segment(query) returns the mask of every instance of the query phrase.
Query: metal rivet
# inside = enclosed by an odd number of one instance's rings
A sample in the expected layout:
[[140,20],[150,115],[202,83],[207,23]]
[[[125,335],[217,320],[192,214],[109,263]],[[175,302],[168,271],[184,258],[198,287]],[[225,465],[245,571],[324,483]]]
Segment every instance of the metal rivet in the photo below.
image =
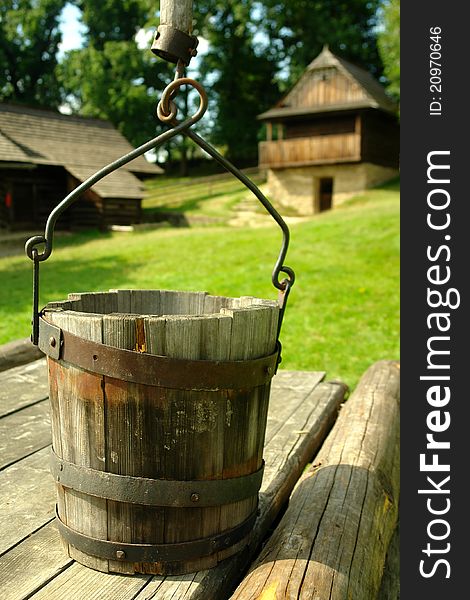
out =
[[197,502],[201,499],[200,498],[199,494],[195,493],[192,493],[190,497],[191,501],[193,502]]
[[116,551],[116,558],[119,559],[124,559],[125,557],[125,552],[121,550],[117,550],[119,551]]
[[95,353],[92,357],[94,361],[97,361],[98,359],[98,357]]
[[54,348],[56,345],[56,340],[52,335],[49,340],[50,346]]

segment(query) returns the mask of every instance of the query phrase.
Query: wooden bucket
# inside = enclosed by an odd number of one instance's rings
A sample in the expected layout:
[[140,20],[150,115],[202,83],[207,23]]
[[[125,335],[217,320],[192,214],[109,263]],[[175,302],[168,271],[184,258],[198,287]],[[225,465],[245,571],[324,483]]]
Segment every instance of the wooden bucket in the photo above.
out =
[[181,574],[211,567],[246,547],[255,518],[263,468],[262,456],[271,379],[277,364],[277,335],[279,310],[277,302],[248,297],[236,298],[217,297],[200,292],[118,290],[106,293],[70,294],[68,301],[48,304],[40,321],[40,347],[48,356],[53,442],[51,465],[57,489],[57,524],[68,553],[76,561],[100,571],[126,573]]

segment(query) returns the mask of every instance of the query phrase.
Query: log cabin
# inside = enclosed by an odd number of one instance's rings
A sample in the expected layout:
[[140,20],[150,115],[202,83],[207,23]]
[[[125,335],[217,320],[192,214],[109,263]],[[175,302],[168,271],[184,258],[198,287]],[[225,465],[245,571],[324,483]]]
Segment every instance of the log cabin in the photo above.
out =
[[[110,123],[100,119],[78,117],[47,110],[2,103],[0,107],[0,227],[12,230],[28,229],[42,227],[52,209],[72,190],[100,168],[132,150],[132,146]],[[110,225],[126,225],[139,222],[141,217],[141,203],[144,193],[141,179],[163,173],[162,169],[143,158],[139,157],[96,184],[65,212],[58,224],[61,228],[106,227]]]
[[399,128],[396,105],[387,95],[382,85],[363,69],[335,55],[325,46],[296,84],[276,106],[257,117],[266,124],[267,140],[259,144],[259,167],[266,169],[269,191],[272,199],[282,205],[294,208],[299,214],[308,215],[332,208],[353,195],[398,176]]

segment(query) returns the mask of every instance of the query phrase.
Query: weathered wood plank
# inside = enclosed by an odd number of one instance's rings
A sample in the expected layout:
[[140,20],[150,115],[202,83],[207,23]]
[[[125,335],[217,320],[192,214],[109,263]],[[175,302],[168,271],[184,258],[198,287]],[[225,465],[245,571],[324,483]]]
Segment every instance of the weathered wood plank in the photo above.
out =
[[[72,293],[68,294],[68,300],[71,301],[71,307],[73,311],[82,311],[86,313],[93,313],[106,314],[118,311],[118,295],[116,291],[111,290],[108,292],[94,292]],[[53,308],[53,305],[49,305],[45,308]],[[64,309],[68,305],[64,302]]]
[[[54,451],[61,457],[78,465],[98,469],[103,468],[105,453],[104,426],[104,401],[101,383],[102,378],[71,365],[64,364],[50,359],[48,363],[49,371],[52,430]],[[106,499],[92,497],[57,484],[59,514],[62,521],[75,530],[85,532],[94,537],[106,538],[107,532],[106,520],[97,517],[106,513]],[[47,318],[53,323],[71,333],[93,341],[102,342],[102,315],[70,311],[60,312],[47,312]],[[98,302],[101,310],[108,310],[103,304],[110,300],[110,311],[117,303],[117,294],[99,295],[91,294],[77,294],[83,304],[82,309],[93,310]],[[70,556],[93,568],[107,568],[108,561],[82,553],[69,544],[68,551]]]
[[[231,426],[225,431],[223,466],[223,478],[242,476],[261,467],[270,392],[270,383],[257,388],[244,396],[240,393],[230,407],[230,418]],[[230,360],[250,359],[271,354],[274,350],[276,339],[272,334],[271,323],[274,310],[268,307],[254,306],[234,309],[222,309],[221,313],[232,317],[232,327],[230,341]],[[248,518],[256,508],[257,497],[244,500],[220,507],[220,526],[222,530],[230,529]]]
[[171,579],[160,576],[155,576],[145,588],[132,600],[147,600],[150,598],[157,600],[176,600],[184,598],[191,600],[201,584],[207,575],[207,570],[188,574],[170,577]]
[[[308,394],[313,391],[315,385],[319,383],[323,380],[325,373],[321,372],[310,373],[304,372],[299,374],[299,382],[295,386],[291,380],[291,372],[287,372],[279,371],[275,378],[276,386],[275,395],[281,395],[281,390],[284,401],[279,403],[275,411],[269,411],[268,414],[266,432],[266,442],[272,439],[283,426],[285,422],[293,416],[299,409],[302,405],[304,399],[308,398]],[[274,401],[271,398],[270,402]]]
[[67,557],[60,542],[59,534],[53,521],[40,529],[6,554],[0,557],[0,572],[1,592],[3,600],[23,600],[42,587],[65,569],[72,563],[72,559]]
[[53,518],[54,514],[55,498],[54,484],[49,472],[49,448],[46,448],[14,464],[0,472],[0,554],[4,552]]
[[0,417],[4,416],[27,406],[43,400],[48,397],[48,388],[46,359],[42,358],[21,366],[10,369],[0,373]]
[[132,600],[138,592],[144,588],[148,581],[150,576],[142,575],[136,575],[129,577],[124,575],[103,573],[86,568],[75,562],[66,571],[55,578],[46,585],[32,597],[37,600]]
[[[172,455],[168,453],[166,469],[170,477],[181,479],[203,479],[207,478],[220,479],[223,471],[223,453],[226,412],[225,399],[211,393],[169,390],[169,399],[175,409],[172,418],[184,432],[184,439],[178,440],[180,459],[174,451]],[[168,318],[166,324],[165,354],[175,358],[198,359],[228,359],[230,344],[231,318],[222,316],[206,316],[198,318]],[[196,508],[198,507],[181,509],[165,508],[165,539],[171,543],[183,541],[189,530],[194,538],[203,538],[220,532],[220,507]],[[217,555],[210,557],[187,561],[187,569],[191,572],[217,564]],[[201,313],[204,307],[205,294],[199,298]],[[189,448],[194,448],[199,459],[195,460]],[[178,419],[178,413],[183,417]]]
[[51,441],[51,431],[48,402],[46,400],[29,406],[0,419],[0,470],[27,456],[40,449],[50,445]]
[[[131,443],[134,438],[137,443],[142,439],[143,413],[138,385],[114,380],[104,377],[104,386],[106,421],[105,466],[107,471],[119,474],[136,475],[136,468],[141,466],[138,453],[134,456]],[[132,537],[138,512],[141,507],[125,503],[107,500],[104,513],[99,518],[108,520],[103,525],[103,531],[100,537],[103,539],[103,532],[108,535],[108,539],[132,542]],[[111,346],[130,350],[134,350],[138,344],[143,346],[143,340],[139,343],[135,316],[123,314],[112,314],[103,318],[103,342]],[[111,572],[134,574],[134,566],[133,562],[109,560],[107,567]],[[146,301],[137,291],[131,290],[131,311],[136,307],[142,309],[142,302]]]
[[315,464],[299,483],[290,501],[288,510],[248,574],[232,596],[233,600],[254,600],[262,595],[273,599],[307,597],[334,600],[355,598],[363,600],[375,599],[379,589],[386,553],[397,519],[399,487],[399,369],[397,363],[382,361],[374,365],[364,374],[357,388],[340,413],[339,419],[315,459]]

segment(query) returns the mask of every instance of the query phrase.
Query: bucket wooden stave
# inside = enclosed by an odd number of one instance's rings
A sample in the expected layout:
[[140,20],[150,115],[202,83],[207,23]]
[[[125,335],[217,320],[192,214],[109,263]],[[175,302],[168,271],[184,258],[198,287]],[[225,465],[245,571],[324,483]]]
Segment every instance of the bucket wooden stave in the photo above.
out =
[[[93,470],[131,477],[178,481],[219,480],[233,479],[254,474],[262,468],[262,456],[271,378],[261,385],[215,390],[174,389],[132,382],[92,372],[48,356],[54,452],[60,460]],[[250,297],[240,298],[215,297],[201,292],[175,292],[163,290],[120,290],[107,293],[69,295],[69,301],[48,304],[44,319],[65,331],[83,338],[115,347],[178,359],[213,361],[243,361],[271,355],[275,352],[279,311],[277,303]],[[246,498],[213,506],[154,506],[118,501],[88,494],[60,483],[60,473],[57,482],[59,520],[68,528],[90,538],[126,544],[157,545],[174,548],[181,544],[210,538],[220,540],[221,535],[239,528],[243,538],[233,537],[228,547],[215,546],[218,551],[202,555],[147,561],[126,561],[125,553],[115,560],[73,545],[63,532],[69,555],[83,564],[102,571],[133,573],[179,574],[209,568],[243,548],[250,540],[244,523],[248,525],[256,510],[258,496],[256,491]]]

